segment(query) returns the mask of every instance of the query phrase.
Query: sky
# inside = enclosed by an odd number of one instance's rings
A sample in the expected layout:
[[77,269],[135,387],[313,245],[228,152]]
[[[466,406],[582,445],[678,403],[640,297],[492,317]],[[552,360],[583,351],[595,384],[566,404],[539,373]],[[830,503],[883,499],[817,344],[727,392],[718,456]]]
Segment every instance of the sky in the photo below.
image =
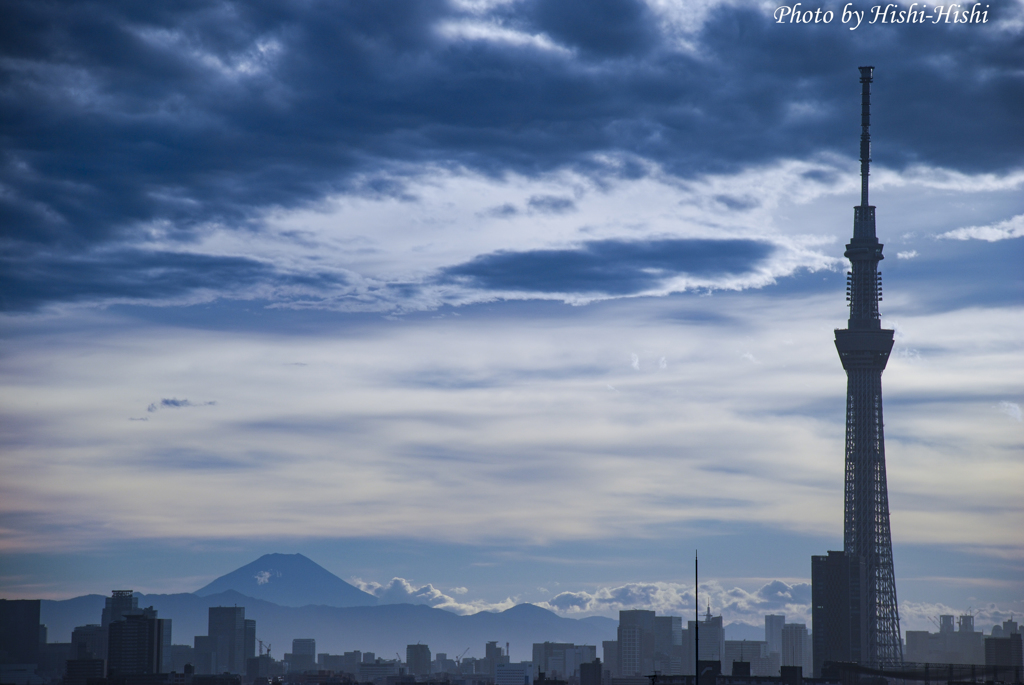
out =
[[1024,5],[1017,1],[980,4],[974,21],[952,23],[948,6],[925,5],[930,20],[898,24],[865,3],[803,3],[799,23],[775,4],[734,0],[540,0],[73,3],[7,0],[0,37],[0,596],[58,598],[122,589],[186,593],[268,552],[300,553],[387,601],[416,601],[467,613],[532,602],[574,618],[637,608],[692,615],[694,554],[700,551],[701,603],[729,621],[762,625],[765,612],[809,621],[810,556],[841,548],[845,379],[832,334],[846,325],[844,248],[859,198],[860,65],[873,65],[871,197],[884,250],[882,320],[897,339],[883,381],[888,489],[901,627],[927,631],[938,613],[974,613],[981,628],[1024,613],[1024,70]]

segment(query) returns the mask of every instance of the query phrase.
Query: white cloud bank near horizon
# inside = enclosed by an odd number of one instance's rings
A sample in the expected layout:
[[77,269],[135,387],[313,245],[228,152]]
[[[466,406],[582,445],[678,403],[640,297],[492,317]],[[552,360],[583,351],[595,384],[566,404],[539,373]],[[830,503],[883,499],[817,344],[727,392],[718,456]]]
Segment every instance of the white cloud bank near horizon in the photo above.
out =
[[[545,601],[528,602],[570,618],[601,616],[618,619],[618,611],[636,609],[653,610],[659,615],[681,616],[686,621],[694,619],[694,585],[665,582],[638,583],[576,591],[563,591]],[[763,628],[765,614],[785,615],[787,623],[803,623],[811,627],[811,588],[809,582],[772,580],[750,590],[734,585],[725,585],[715,579],[701,584],[699,613],[702,619],[708,606],[715,616],[723,616],[726,625],[737,623]],[[384,584],[353,578],[355,585],[387,604],[421,604],[463,615],[473,614],[482,611],[501,612],[514,606],[520,602],[514,596],[496,602],[457,599],[428,583],[420,586],[404,578],[396,577]],[[935,630],[938,616],[944,614],[959,616],[966,612],[974,616],[976,629],[986,631],[1020,613],[1024,600],[1004,604],[991,602],[969,607],[954,607],[938,602],[900,601],[901,630]]]

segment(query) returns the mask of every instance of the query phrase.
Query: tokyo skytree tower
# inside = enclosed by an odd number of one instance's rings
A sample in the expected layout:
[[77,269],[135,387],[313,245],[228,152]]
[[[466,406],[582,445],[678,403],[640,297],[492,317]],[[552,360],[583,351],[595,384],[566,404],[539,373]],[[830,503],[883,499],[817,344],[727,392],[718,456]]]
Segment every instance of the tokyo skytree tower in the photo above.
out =
[[835,329],[835,344],[848,378],[845,453],[844,551],[852,559],[858,560],[863,574],[859,601],[863,635],[866,641],[861,648],[861,663],[876,667],[894,666],[903,663],[894,575],[887,489],[883,426],[881,377],[894,343],[894,331],[881,328],[878,305],[882,298],[881,275],[878,271],[883,246],[877,239],[875,229],[875,207],[869,204],[868,191],[870,152],[870,85],[873,79],[873,67],[860,67],[862,90],[862,129],[860,147],[861,177],[861,203],[855,209],[854,232],[844,254],[852,263],[847,278],[847,298],[850,312],[847,329]]

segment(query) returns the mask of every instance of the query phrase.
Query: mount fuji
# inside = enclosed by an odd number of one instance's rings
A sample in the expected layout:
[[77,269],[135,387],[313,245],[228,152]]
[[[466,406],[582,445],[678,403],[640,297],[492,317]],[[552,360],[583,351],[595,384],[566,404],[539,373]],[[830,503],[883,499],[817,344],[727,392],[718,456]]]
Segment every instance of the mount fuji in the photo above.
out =
[[310,605],[320,605],[336,607],[372,606],[379,604],[377,598],[349,584],[301,554],[276,554],[267,554],[252,562],[218,578],[193,594],[204,597],[232,590],[245,596],[284,606],[299,607]]

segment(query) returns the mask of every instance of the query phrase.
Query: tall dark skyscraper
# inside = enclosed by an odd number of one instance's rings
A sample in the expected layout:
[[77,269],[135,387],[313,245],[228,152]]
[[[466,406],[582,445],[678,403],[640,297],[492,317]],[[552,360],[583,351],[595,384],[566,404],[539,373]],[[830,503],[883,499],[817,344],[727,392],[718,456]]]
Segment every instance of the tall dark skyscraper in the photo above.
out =
[[108,661],[107,665],[108,677],[160,673],[163,662],[163,651],[165,644],[163,633],[167,624],[156,618],[155,612],[137,612],[125,614],[120,620],[112,621],[108,628]]
[[870,85],[873,79],[873,67],[860,67],[862,90],[862,130],[860,146],[861,176],[861,204],[855,208],[854,234],[844,254],[852,262],[846,285],[850,314],[847,328],[835,330],[835,344],[848,378],[845,453],[845,489],[844,550],[847,555],[858,559],[863,569],[865,583],[862,592],[865,643],[861,652],[861,662],[873,666],[902,664],[902,656],[892,554],[884,446],[881,377],[893,345],[894,331],[881,328],[878,303],[882,298],[881,277],[877,265],[884,257],[875,230],[875,207],[869,204],[868,191],[870,154]]
[[864,632],[866,627],[863,620],[863,595],[861,589],[865,583],[860,560],[841,551],[829,551],[827,556],[811,556],[812,595],[813,655],[813,677],[820,677],[824,662],[862,662],[862,646],[867,642]]
[[132,590],[114,590],[111,597],[105,599],[105,605],[101,615],[101,624],[104,629],[107,629],[111,623],[122,620],[126,614],[132,613],[138,611],[138,598],[135,597]]
[[431,653],[428,645],[417,644],[415,645],[407,645],[406,665],[410,675],[419,676],[429,676],[431,669]]
[[208,628],[209,646],[215,658],[215,664],[210,664],[216,673],[225,672],[236,674],[245,673],[245,644],[246,622],[244,615],[244,607],[208,607]]
[[40,639],[40,620],[41,604],[40,600],[12,600],[0,599],[0,663],[21,663],[25,664],[38,663]]

